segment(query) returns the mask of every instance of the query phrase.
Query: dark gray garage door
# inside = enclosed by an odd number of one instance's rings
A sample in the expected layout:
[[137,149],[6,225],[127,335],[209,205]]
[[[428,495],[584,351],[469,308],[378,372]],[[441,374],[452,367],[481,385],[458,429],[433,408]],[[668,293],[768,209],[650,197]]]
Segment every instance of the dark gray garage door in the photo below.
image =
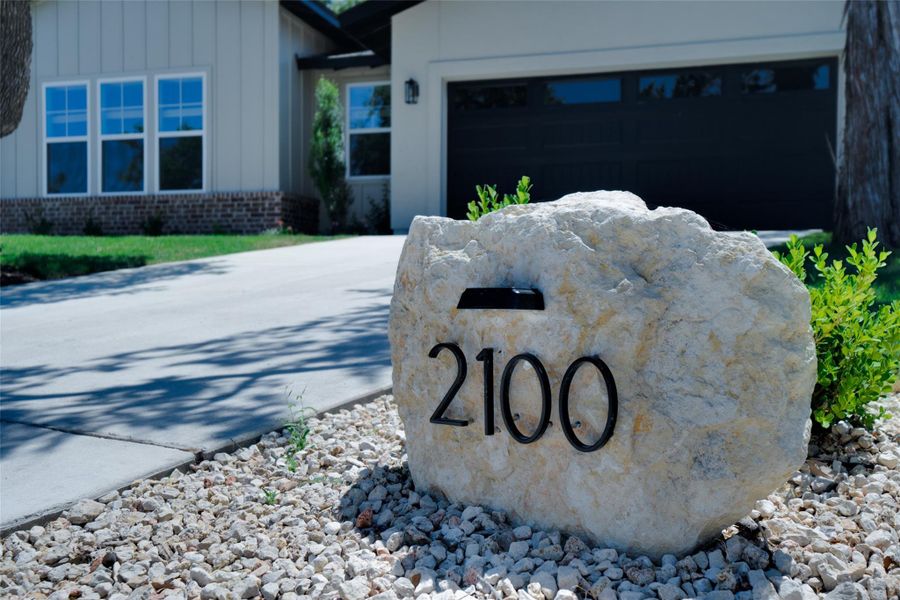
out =
[[533,198],[550,201],[572,191],[622,189],[635,192],[651,205],[681,206],[700,212],[718,228],[755,229],[822,227],[829,225],[835,172],[832,156],[836,125],[836,61],[828,60],[750,64],[584,76],[453,83],[448,85],[448,215],[464,219],[468,201],[474,200],[476,183],[498,184],[502,191],[512,191],[520,174],[530,175],[534,183]]

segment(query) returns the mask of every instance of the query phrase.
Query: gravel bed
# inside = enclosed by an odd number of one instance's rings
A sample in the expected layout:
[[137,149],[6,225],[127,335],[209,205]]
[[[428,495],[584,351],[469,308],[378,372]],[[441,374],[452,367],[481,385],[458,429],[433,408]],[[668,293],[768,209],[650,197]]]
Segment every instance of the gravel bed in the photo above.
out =
[[[576,537],[511,524],[504,513],[476,506],[462,506],[414,490],[407,468],[402,427],[390,396],[350,409],[310,420],[309,446],[298,455],[292,472],[286,434],[272,433],[253,446],[200,463],[189,472],[141,482],[97,500],[84,500],[52,523],[14,532],[3,539],[0,560],[0,594],[5,598],[263,598],[267,600],[307,598],[427,598],[445,600],[464,598],[637,600],[706,597],[715,600],[806,600],[822,595],[832,600],[890,600],[900,593],[900,446],[900,419],[883,423],[872,433],[840,424],[832,434],[811,448],[809,461],[780,490],[758,503],[750,515],[726,531],[713,545],[686,556],[664,556],[660,562],[587,544]],[[894,414],[900,414],[900,395],[884,400]]]

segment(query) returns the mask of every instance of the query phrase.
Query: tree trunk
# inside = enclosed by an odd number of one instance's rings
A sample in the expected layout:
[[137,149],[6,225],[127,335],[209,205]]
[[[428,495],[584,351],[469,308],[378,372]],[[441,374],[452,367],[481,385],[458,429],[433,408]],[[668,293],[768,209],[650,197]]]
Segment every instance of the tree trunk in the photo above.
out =
[[0,0],[0,138],[10,134],[16,129],[21,119],[25,101],[29,91],[31,58],[32,52],[32,31],[31,8],[29,0]]
[[849,0],[845,7],[847,35],[844,57],[846,114],[841,156],[838,173],[834,236],[841,244],[862,240],[868,227],[877,227],[881,241],[891,247],[900,247],[900,1]]

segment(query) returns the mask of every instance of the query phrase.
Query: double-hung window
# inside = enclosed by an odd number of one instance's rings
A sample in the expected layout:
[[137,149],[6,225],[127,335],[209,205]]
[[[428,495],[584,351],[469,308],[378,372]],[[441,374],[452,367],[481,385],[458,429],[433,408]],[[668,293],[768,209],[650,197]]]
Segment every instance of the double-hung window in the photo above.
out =
[[101,157],[100,180],[102,193],[126,193],[143,192],[145,188],[145,137],[146,133],[144,111],[145,102],[144,79],[108,80],[99,82],[100,115],[100,141]]
[[157,131],[157,146],[158,190],[163,191],[200,191],[204,190],[205,137],[204,77],[198,73],[190,75],[162,76],[157,79],[157,102],[158,108]]
[[72,83],[49,83],[44,85],[45,139],[44,147],[45,165],[45,190],[47,195],[68,195],[87,194],[89,189],[88,106],[88,85],[85,81]]
[[390,174],[390,141],[391,109],[390,86],[389,82],[377,82],[379,83],[347,84],[347,119],[348,123],[347,164],[347,177],[386,176]]

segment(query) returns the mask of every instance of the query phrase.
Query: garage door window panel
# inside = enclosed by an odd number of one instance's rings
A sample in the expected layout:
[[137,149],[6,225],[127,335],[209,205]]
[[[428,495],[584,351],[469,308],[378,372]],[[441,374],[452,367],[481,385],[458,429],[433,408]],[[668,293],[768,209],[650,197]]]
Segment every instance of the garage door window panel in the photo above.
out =
[[469,86],[456,88],[453,95],[453,108],[458,111],[473,111],[493,109],[525,108],[528,102],[528,86],[524,84],[508,85]]
[[572,79],[547,82],[544,87],[544,104],[551,106],[610,103],[617,103],[621,101],[622,93],[621,79]]
[[722,96],[722,77],[708,72],[686,72],[682,73],[658,74],[639,77],[639,99],[665,99]]
[[390,175],[391,101],[389,82],[376,82],[374,83],[350,84],[347,88],[347,176],[352,178],[369,177],[382,177]]
[[747,70],[742,73],[742,94],[770,94],[780,92],[807,91],[818,91],[830,89],[830,68],[828,64],[811,65],[761,66]]

